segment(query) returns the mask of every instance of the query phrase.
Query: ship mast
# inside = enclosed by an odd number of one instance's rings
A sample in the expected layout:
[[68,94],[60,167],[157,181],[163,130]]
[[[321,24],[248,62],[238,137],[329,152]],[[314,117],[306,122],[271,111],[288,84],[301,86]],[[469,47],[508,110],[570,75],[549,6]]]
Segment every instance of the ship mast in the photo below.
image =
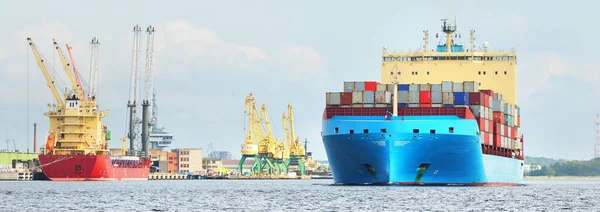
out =
[[452,34],[453,33],[456,31],[456,24],[452,25],[448,24],[447,26],[447,20],[449,19],[441,19],[443,22],[442,30],[446,35],[446,52],[451,52],[451,49],[453,45]]
[[395,63],[394,65],[390,74],[391,74],[393,79],[392,84],[394,85],[393,92],[393,112],[392,116],[397,116],[398,114],[398,82],[397,77],[399,73],[396,69],[397,67]]

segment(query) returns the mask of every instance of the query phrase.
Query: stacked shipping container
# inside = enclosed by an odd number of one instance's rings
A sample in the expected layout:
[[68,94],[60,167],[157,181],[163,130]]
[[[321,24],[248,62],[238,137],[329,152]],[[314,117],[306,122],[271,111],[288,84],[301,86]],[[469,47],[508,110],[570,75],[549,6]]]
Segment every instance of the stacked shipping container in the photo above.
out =
[[[479,125],[479,132],[481,144],[491,147],[518,152],[523,147],[518,138],[518,129],[520,125],[520,108],[515,105],[505,103],[502,94],[495,93],[491,90],[479,90],[478,83],[473,81],[457,82],[444,81],[440,84],[397,84],[398,93],[397,97],[392,96],[395,88],[393,84],[380,84],[376,82],[344,82],[344,92],[328,92],[326,99],[327,107],[352,108],[381,108],[374,112],[359,110],[352,112],[339,112],[345,114],[358,114],[388,115],[385,109],[393,104],[392,98],[398,99],[399,112],[403,115],[415,114],[416,110],[408,108],[432,108],[426,111],[419,109],[419,114],[424,113],[428,115],[433,108],[446,107],[468,107]],[[327,113],[328,117],[340,111],[332,109],[333,112]]]

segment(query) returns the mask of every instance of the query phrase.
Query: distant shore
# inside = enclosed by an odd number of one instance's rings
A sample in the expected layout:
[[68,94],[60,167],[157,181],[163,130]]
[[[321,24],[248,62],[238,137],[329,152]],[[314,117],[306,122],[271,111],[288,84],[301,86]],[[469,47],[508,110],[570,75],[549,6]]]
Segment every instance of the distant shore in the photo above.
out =
[[525,175],[524,180],[532,180],[530,181],[539,180],[599,180],[600,182],[600,176],[550,176],[552,177],[544,176],[526,176]]

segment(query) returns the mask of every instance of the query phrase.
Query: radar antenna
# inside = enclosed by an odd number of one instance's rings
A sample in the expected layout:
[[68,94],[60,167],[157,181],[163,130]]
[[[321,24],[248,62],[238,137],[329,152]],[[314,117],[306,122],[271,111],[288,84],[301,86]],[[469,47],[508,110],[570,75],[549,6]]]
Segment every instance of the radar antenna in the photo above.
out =
[[448,19],[441,19],[442,22],[443,20],[442,30],[446,35],[446,52],[451,52],[451,49],[453,45],[452,35],[456,30],[456,24],[452,25],[448,23],[447,22]]

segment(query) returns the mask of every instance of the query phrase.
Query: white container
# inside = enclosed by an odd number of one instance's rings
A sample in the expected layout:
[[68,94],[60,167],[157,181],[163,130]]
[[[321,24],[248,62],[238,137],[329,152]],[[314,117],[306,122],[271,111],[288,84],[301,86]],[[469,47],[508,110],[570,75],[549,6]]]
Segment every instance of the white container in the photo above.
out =
[[454,97],[452,92],[443,92],[442,95],[442,104],[453,104],[454,102]]
[[479,91],[478,87],[478,83],[473,81],[465,81],[463,84],[463,88],[464,92],[477,92]]
[[442,92],[442,85],[440,84],[432,84],[431,87],[431,91],[434,92]]
[[409,87],[409,91],[419,91],[419,84],[410,84]]
[[386,91],[387,89],[387,85],[385,84],[377,84],[376,87],[376,91]]
[[328,92],[326,96],[326,104],[329,105],[340,105],[341,103],[341,96],[340,92]]
[[344,82],[344,92],[353,92],[355,88],[355,82]]
[[352,92],[352,103],[355,104],[363,104],[363,92],[361,91],[354,91],[356,92]]
[[419,107],[421,106],[417,103],[418,104],[412,103],[408,104],[409,107]]
[[364,91],[363,94],[363,103],[366,104],[374,104],[375,102],[375,92],[373,91]]
[[443,81],[441,86],[442,88],[442,92],[453,92],[452,88],[453,84],[451,81]]
[[375,104],[390,104],[391,102],[391,93],[386,91],[377,91],[375,94]]
[[398,91],[398,103],[409,103],[409,92],[407,91]]
[[508,135],[506,136],[511,137],[512,133],[512,127],[508,127]]
[[409,103],[411,103],[416,104],[414,103],[419,103],[419,91],[409,91]]
[[365,82],[355,82],[354,87],[355,90],[353,91],[365,91]]
[[431,91],[431,84],[420,84],[419,86],[419,90],[422,91]]
[[453,88],[452,86],[453,92],[464,92],[463,83],[457,82],[453,82]]
[[442,107],[442,104],[431,104],[431,107]]
[[431,94],[431,103],[434,104],[440,104],[444,103],[442,101],[442,92],[432,91]]
[[489,138],[488,143],[489,145],[493,145],[493,133],[488,133],[488,140]]

